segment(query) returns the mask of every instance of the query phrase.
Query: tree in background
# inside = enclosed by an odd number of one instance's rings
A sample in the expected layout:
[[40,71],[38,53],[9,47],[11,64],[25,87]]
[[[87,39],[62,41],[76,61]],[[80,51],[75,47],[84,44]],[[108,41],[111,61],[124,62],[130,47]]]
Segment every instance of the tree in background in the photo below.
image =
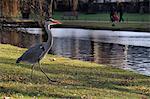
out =
[[39,17],[42,18],[46,19],[50,17],[52,17],[53,6],[54,0],[32,0],[32,9],[34,13],[38,14]]
[[1,13],[3,17],[17,17],[20,10],[19,7],[20,9],[20,0],[1,0]]
[[23,1],[23,3],[21,3],[21,7],[20,8],[23,20],[24,19],[29,19],[29,17],[31,10],[31,2],[29,1]]
[[78,8],[78,0],[73,0],[73,11],[76,12]]
[[2,1],[0,0],[0,17],[2,17]]
[[53,9],[53,4],[54,0],[50,0],[50,3],[48,8],[49,12],[49,17],[52,17]]

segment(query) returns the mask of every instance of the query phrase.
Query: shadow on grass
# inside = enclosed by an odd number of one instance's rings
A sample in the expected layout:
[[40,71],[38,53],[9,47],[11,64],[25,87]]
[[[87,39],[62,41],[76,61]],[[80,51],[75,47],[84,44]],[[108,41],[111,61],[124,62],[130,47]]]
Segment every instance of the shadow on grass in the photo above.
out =
[[[85,67],[72,67],[74,66],[69,67],[69,65],[51,64],[42,64],[45,72],[48,73],[56,75],[60,74],[65,75],[70,75],[70,78],[62,78],[60,79],[64,81],[67,80],[77,81],[77,83],[68,83],[64,82],[59,85],[65,86],[69,85],[74,86],[80,86],[88,88],[89,87],[103,89],[115,90],[118,91],[130,93],[140,94],[148,96],[150,93],[145,93],[141,91],[135,90],[130,90],[127,88],[124,87],[133,86],[144,86],[144,85],[148,86],[148,81],[150,81],[150,80],[145,80],[150,78],[146,77],[147,76],[140,76],[136,74],[127,74],[121,73],[121,74],[117,72],[112,74],[112,72],[105,71],[103,67],[103,69],[96,67],[91,68]],[[30,65],[22,64],[16,64],[15,61],[17,60],[9,58],[4,58],[0,57],[0,63],[15,66],[20,66],[24,68],[31,69],[31,67]],[[1,92],[5,92],[6,90],[9,92],[13,91],[16,93],[20,93],[29,95],[38,94],[35,92],[26,92],[18,90],[13,89],[9,88],[11,89],[1,89],[0,88]],[[68,96],[64,96],[56,94],[50,94],[48,95],[60,98],[72,98],[74,97]],[[41,83],[46,83],[41,79],[38,78],[40,77],[36,77],[38,81],[39,80],[41,80]],[[35,81],[31,81],[32,83],[36,83],[36,79]],[[139,79],[143,79],[143,81],[137,80]],[[50,68],[46,68],[50,65],[51,65]],[[45,93],[41,93],[44,95],[45,95]],[[19,73],[18,76],[21,76]],[[31,80],[27,80],[27,82],[29,81]],[[37,67],[36,70],[38,70]],[[37,76],[39,75],[34,75]],[[121,72],[120,70],[119,72]],[[119,80],[116,80],[117,79]]]
[[49,93],[45,94],[47,93],[42,92],[42,89],[37,91],[38,90],[33,91],[29,91],[28,89],[28,91],[24,91],[20,89],[21,90],[13,88],[9,87],[10,88],[6,87],[8,88],[4,87],[0,87],[0,91],[1,93],[5,93],[6,94],[7,93],[9,95],[20,93],[21,93],[21,94],[26,96],[27,95],[31,97],[38,96],[40,92],[40,96],[52,97],[59,98],[72,99],[77,99],[80,97],[76,96],[67,96],[59,94]]

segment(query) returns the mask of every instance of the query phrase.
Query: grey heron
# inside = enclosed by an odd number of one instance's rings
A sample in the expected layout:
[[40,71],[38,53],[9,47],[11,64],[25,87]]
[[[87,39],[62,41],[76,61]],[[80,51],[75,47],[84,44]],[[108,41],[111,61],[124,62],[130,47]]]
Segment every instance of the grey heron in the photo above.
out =
[[35,64],[38,64],[40,69],[45,75],[48,79],[49,81],[54,82],[54,81],[49,78],[43,70],[40,65],[40,61],[48,52],[51,48],[53,43],[53,39],[52,34],[50,28],[51,30],[50,26],[53,25],[60,24],[62,23],[58,21],[51,18],[50,19],[50,20],[45,22],[44,25],[45,30],[48,35],[48,39],[47,41],[40,44],[38,44],[28,49],[28,50],[23,53],[23,55],[16,60],[16,63],[25,62],[32,64],[32,68],[31,77],[32,79],[32,75]]

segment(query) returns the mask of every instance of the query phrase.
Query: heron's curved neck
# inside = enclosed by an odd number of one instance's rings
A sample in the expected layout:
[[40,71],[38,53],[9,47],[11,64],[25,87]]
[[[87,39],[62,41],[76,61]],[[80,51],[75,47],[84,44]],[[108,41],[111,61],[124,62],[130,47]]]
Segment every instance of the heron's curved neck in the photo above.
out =
[[51,48],[53,43],[53,39],[52,35],[51,30],[48,29],[51,27],[47,26],[45,27],[46,31],[47,35],[48,33],[48,39],[46,43],[46,50],[50,50],[50,48]]

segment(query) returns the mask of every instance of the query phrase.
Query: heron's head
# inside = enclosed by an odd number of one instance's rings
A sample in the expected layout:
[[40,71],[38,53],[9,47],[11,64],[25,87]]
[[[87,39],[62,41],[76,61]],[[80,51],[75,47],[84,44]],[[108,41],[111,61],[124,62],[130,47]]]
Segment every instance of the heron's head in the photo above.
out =
[[45,25],[49,27],[47,28],[50,29],[50,26],[59,24],[63,24],[57,20],[55,20],[51,18],[49,20],[45,22]]
[[52,19],[51,17],[49,20],[50,21],[49,25],[53,25],[62,24],[60,21]]

